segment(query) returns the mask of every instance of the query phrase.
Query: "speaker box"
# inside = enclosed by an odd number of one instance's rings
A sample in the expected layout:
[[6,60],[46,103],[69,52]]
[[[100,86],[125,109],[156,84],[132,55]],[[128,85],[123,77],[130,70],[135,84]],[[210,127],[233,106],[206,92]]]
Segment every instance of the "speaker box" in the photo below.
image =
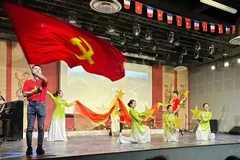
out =
[[228,132],[231,134],[233,134],[240,135],[240,126],[235,126]]
[[218,133],[218,120],[214,119],[213,119],[209,121],[211,122],[210,123],[211,133]]

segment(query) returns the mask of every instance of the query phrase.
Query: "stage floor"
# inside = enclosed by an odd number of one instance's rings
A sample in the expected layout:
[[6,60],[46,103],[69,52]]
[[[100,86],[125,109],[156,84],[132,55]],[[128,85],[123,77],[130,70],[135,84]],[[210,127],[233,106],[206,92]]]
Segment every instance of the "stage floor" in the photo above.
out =
[[[147,144],[116,144],[117,137],[103,136],[81,136],[69,137],[69,140],[66,142],[50,142],[44,141],[44,148],[46,152],[44,156],[37,156],[35,152],[36,146],[36,139],[33,139],[34,144],[33,145],[34,151],[34,155],[30,157],[30,158],[35,159],[41,158],[42,159],[46,159],[62,157],[66,157],[79,156],[100,154],[126,152],[147,150],[166,149],[172,149],[186,147],[192,147],[214,145],[236,144],[240,144],[240,135],[217,134],[215,140],[209,141],[195,141],[195,134],[187,132],[184,136],[180,136],[179,142],[163,142],[163,135],[152,135],[152,142]],[[19,159],[30,159],[25,154],[26,148],[26,144],[25,139],[22,141],[8,141],[3,143],[0,147],[0,159],[10,158]]]

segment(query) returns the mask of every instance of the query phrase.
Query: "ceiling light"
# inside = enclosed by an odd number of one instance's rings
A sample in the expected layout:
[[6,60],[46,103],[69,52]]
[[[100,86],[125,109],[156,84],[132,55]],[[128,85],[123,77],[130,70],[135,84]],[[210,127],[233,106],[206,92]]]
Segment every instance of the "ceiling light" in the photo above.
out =
[[135,36],[139,36],[141,31],[141,25],[137,23],[133,25],[133,35]]
[[211,6],[225,11],[233,14],[237,13],[237,10],[236,9],[225,5],[215,1],[211,0],[201,0],[199,1],[203,3]]
[[237,61],[240,65],[240,58],[238,58]]
[[211,67],[211,70],[215,70],[216,68],[215,64],[214,66],[213,64]]
[[212,43],[209,47],[209,54],[212,55],[213,54],[215,49],[213,44]]
[[174,41],[174,36],[175,36],[174,32],[170,32],[168,36],[168,42],[172,44]]
[[146,32],[145,39],[150,41],[151,39],[152,41],[152,31],[148,30]]
[[228,67],[229,66],[229,62],[227,61],[225,62],[224,63],[224,67]]
[[182,55],[187,55],[188,53],[188,51],[186,47],[184,47],[186,46],[182,47]]

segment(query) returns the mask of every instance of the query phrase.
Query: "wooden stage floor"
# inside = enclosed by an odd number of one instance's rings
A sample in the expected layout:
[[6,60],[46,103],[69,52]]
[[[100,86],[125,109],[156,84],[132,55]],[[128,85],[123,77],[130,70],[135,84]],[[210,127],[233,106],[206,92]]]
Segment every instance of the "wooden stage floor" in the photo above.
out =
[[44,148],[46,152],[44,156],[37,156],[35,151],[36,149],[36,139],[33,139],[34,144],[33,145],[34,151],[34,155],[29,157],[25,156],[26,146],[25,138],[23,141],[8,141],[3,143],[0,147],[0,159],[47,159],[65,157],[72,157],[76,156],[80,158],[81,156],[101,154],[127,152],[148,150],[165,149],[173,149],[187,147],[193,147],[215,145],[236,144],[240,144],[240,136],[237,135],[219,134],[216,135],[216,139],[211,141],[195,141],[195,133],[185,133],[184,136],[180,136],[179,142],[163,142],[163,135],[152,135],[152,142],[147,144],[116,144],[117,137],[103,136],[81,136],[69,137],[69,140],[66,142],[50,142],[44,141]]

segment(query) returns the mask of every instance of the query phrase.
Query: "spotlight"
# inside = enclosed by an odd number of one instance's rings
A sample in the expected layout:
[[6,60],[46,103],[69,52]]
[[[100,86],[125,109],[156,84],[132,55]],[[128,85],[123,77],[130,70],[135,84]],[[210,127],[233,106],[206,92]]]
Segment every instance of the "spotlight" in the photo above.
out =
[[175,35],[174,32],[170,32],[168,36],[168,42],[172,44],[173,43],[175,38],[174,39]]
[[69,23],[74,24],[78,23],[77,22],[77,16],[76,15],[77,13],[73,11],[69,11],[69,20],[68,18]]
[[143,48],[139,48],[138,52],[138,56],[142,56],[143,54]]
[[199,58],[199,53],[200,52],[196,51],[194,53],[194,58],[197,59]]
[[112,33],[116,31],[115,30],[114,22],[110,22],[107,28],[108,32]]
[[133,35],[135,36],[139,36],[141,31],[141,25],[137,23],[133,25]]
[[215,49],[213,44],[212,43],[209,47],[209,54],[212,55],[213,54]]
[[133,41],[134,39],[134,43],[133,46],[138,47],[139,45],[139,38],[134,37]]
[[201,50],[201,46],[199,42],[198,41],[195,45],[195,51],[199,52]]
[[157,48],[157,42],[155,41],[154,40],[152,49],[154,52]]
[[238,64],[240,64],[240,58],[237,59]]
[[175,47],[176,46],[180,46],[180,42],[179,38],[176,38],[174,42]]
[[224,57],[228,56],[228,54],[224,48],[222,54]]
[[125,45],[126,41],[126,36],[127,35],[123,34],[120,39],[120,43],[121,45]]
[[228,67],[229,66],[229,62],[227,61],[225,62],[224,63],[224,67]]
[[182,64],[183,60],[183,55],[180,55],[178,61],[179,64]]
[[147,30],[145,35],[145,39],[149,41],[152,40],[152,32],[153,31]]
[[186,46],[182,47],[182,55],[187,55],[188,53],[188,51],[186,47],[184,47]]
[[211,70],[215,70],[216,68],[215,64],[214,66],[213,64],[211,67]]

